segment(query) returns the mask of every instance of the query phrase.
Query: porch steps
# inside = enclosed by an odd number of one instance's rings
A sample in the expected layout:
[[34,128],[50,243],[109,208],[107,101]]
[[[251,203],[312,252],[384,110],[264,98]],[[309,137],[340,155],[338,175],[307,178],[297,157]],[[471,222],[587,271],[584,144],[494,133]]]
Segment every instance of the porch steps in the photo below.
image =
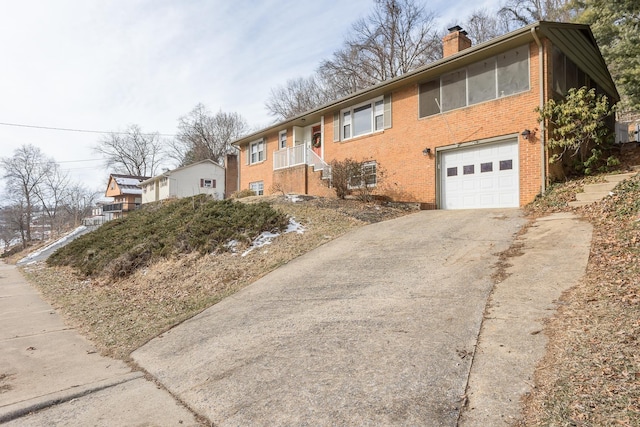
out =
[[640,171],[640,166],[635,166],[631,169],[635,172],[619,174],[612,174],[604,176],[606,182],[585,185],[583,193],[576,194],[576,201],[569,202],[568,205],[572,207],[578,207],[587,205],[603,199],[604,197],[608,196],[618,183],[634,176]]

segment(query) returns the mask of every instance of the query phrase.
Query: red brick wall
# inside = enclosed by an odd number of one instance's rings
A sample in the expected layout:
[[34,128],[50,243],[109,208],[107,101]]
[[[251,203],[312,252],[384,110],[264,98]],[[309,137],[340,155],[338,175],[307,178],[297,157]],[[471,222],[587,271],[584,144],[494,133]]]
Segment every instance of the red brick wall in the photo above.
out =
[[[385,170],[387,175],[379,191],[399,201],[430,203],[436,203],[436,148],[500,136],[519,134],[525,129],[533,131],[539,127],[534,109],[539,103],[538,46],[532,43],[530,47],[530,91],[420,119],[418,115],[418,85],[411,85],[392,94],[392,127],[382,132],[345,141],[333,143],[333,114],[325,120],[325,156],[325,160],[352,158],[356,160],[376,160],[380,168]],[[537,133],[527,141],[519,136],[520,168],[520,205],[528,203],[540,192],[541,182],[540,137]],[[430,147],[433,155],[426,157],[421,151]]]
[[307,187],[307,165],[302,164],[294,167],[284,169],[280,169],[273,172],[273,183],[270,189],[265,186],[265,193],[274,193],[279,192],[299,194],[308,194]]
[[264,185],[264,194],[268,194],[272,193],[271,189],[273,186],[273,152],[278,149],[278,133],[270,135],[266,139],[266,156],[263,162],[256,163],[249,165],[248,159],[249,145],[242,147],[240,162],[240,190],[249,189],[249,183],[259,181],[263,181]]
[[235,154],[229,154],[226,156],[225,169],[225,198],[229,197],[238,190],[238,181],[239,167],[238,160],[239,156]]

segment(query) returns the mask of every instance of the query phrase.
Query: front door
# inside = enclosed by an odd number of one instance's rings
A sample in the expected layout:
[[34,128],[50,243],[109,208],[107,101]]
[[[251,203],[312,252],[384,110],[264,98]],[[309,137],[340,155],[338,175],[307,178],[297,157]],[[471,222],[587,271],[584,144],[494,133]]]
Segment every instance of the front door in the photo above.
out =
[[321,152],[322,154],[322,141],[321,126],[317,125],[312,127],[312,132],[311,145],[312,149],[314,152],[318,157],[322,157]]

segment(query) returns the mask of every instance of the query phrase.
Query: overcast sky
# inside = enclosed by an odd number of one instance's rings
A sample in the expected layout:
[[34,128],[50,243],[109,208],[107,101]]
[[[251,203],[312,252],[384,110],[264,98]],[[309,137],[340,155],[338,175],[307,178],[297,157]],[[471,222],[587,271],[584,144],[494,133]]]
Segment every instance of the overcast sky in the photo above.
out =
[[[35,144],[70,172],[74,180],[83,182],[91,188],[104,190],[109,173],[92,149],[102,137],[99,133],[69,132],[8,126],[13,124],[100,131],[118,131],[136,123],[146,132],[175,133],[178,118],[186,114],[199,102],[213,111],[237,112],[246,118],[252,128],[264,127],[273,121],[263,106],[271,89],[291,78],[310,75],[321,60],[339,48],[352,23],[371,12],[374,0],[107,0],[0,0],[0,142],[0,157],[8,157],[22,144]],[[440,28],[465,19],[466,0],[437,0],[425,2],[426,8],[438,14]],[[472,6],[494,8],[499,0],[478,0]]]

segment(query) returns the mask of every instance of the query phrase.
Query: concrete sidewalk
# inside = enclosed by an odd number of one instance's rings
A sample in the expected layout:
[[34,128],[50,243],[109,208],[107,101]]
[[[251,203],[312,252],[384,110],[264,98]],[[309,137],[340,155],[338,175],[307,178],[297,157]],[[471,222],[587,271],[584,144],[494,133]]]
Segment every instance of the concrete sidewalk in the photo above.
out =
[[88,341],[63,322],[50,305],[44,302],[36,290],[28,284],[15,267],[0,263],[0,422],[9,425],[57,425],[74,426],[97,425],[197,425],[196,419],[191,412],[176,402],[170,394],[144,378],[142,373],[134,371],[122,361],[100,356]]

